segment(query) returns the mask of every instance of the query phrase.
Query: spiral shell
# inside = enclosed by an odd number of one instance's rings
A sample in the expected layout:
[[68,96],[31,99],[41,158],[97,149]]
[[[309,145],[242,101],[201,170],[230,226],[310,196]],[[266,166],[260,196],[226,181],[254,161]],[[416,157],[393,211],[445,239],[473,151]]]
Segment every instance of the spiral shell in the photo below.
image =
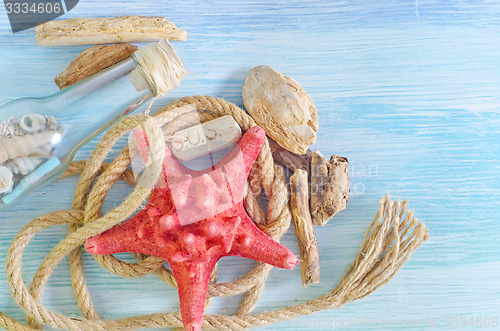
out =
[[29,135],[11,137],[7,138],[0,138],[0,164],[8,160],[23,156],[27,156],[33,151],[39,147],[49,143],[53,144],[57,143],[60,139],[61,135],[59,132],[51,131],[45,131]]
[[34,157],[19,157],[9,161],[6,165],[14,174],[19,175],[27,175],[33,171],[43,162],[44,158]]
[[13,175],[11,171],[6,167],[4,166],[0,166],[0,194],[7,193],[8,193],[12,190],[13,184]]
[[53,151],[54,147],[52,143],[50,143],[40,146],[30,152],[29,157],[34,157],[43,158],[51,156]]
[[37,113],[29,113],[31,114],[24,115],[21,119],[20,123],[19,124],[22,129],[26,132],[29,133],[33,133],[38,132],[45,128],[46,120],[45,116],[42,115]]

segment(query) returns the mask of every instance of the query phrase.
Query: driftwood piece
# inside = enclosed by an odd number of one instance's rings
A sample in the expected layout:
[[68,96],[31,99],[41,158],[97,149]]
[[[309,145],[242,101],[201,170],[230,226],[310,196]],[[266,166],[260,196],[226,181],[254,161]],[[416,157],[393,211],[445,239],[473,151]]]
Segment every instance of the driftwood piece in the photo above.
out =
[[138,49],[137,47],[128,43],[121,44],[118,44],[106,46],[102,45],[93,46],[85,50],[74,59],[63,72],[60,73],[54,80],[57,86],[61,89],[65,88],[106,68],[127,58]]
[[163,17],[125,16],[118,17],[94,18],[79,18],[51,21],[38,25],[35,29],[38,46],[67,46],[84,45],[105,44],[129,42],[151,42],[163,39],[174,40],[186,40],[186,31],[179,28],[173,23],[168,21]]
[[[318,150],[314,154],[308,149],[304,155],[299,155],[286,150],[277,144],[275,141],[268,137],[269,144],[275,161],[294,173],[297,169],[302,169],[308,172],[311,181],[310,190],[310,205],[311,213],[314,225],[325,225],[337,211],[345,209],[349,196],[348,159],[336,155],[332,155],[329,163]],[[312,169],[313,160],[314,158],[314,169]]]
[[338,212],[345,209],[349,196],[349,188],[350,190],[348,171],[348,159],[337,155],[332,155],[328,162],[319,151],[315,151],[312,156],[311,165],[311,194],[310,205],[312,220],[314,225],[324,225]]
[[302,285],[307,288],[308,282],[315,284],[319,282],[320,278],[319,249],[315,236],[309,208],[308,179],[308,173],[304,170],[298,168],[290,178],[290,192],[291,190],[290,206],[292,211],[295,228],[298,240],[301,258],[301,269]]
[[276,162],[280,164],[293,173],[295,170],[300,169],[307,171],[307,173],[310,173],[310,168],[312,153],[308,148],[304,155],[299,155],[291,152],[287,150],[280,146],[277,142],[272,139],[268,137],[269,144],[272,152],[273,157]]

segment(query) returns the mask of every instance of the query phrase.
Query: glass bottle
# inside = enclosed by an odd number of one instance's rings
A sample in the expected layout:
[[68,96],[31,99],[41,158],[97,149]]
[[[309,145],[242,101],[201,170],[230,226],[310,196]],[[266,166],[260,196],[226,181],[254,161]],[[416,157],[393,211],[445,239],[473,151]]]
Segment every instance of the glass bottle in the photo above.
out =
[[130,113],[140,105],[158,95],[155,87],[133,54],[132,56],[112,66],[50,96],[39,98],[23,98],[11,101],[0,108],[0,211],[30,192],[54,180],[63,173],[80,147],[106,129],[121,117]]

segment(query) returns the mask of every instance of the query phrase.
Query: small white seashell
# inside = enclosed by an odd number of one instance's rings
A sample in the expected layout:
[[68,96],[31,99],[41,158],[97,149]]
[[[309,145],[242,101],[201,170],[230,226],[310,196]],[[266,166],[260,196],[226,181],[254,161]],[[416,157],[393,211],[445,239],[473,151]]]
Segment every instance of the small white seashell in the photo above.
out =
[[6,127],[4,127],[0,126],[0,138],[7,137],[10,135]]
[[46,116],[46,130],[49,131],[60,131],[60,128],[57,122],[53,116]]
[[6,164],[6,165],[14,174],[19,175],[26,175],[30,173],[36,169],[43,161],[43,159],[38,157],[20,157],[18,158],[12,159],[11,161]]
[[33,133],[38,132],[45,128],[46,120],[45,116],[42,115],[37,113],[29,113],[31,114],[24,115],[21,120],[19,124],[22,129],[28,133]]
[[15,129],[17,125],[10,120],[8,120],[0,123],[0,137],[9,137],[14,135]]
[[4,166],[0,166],[0,194],[4,193],[8,193],[12,190],[13,184],[13,175],[11,171],[6,167]]

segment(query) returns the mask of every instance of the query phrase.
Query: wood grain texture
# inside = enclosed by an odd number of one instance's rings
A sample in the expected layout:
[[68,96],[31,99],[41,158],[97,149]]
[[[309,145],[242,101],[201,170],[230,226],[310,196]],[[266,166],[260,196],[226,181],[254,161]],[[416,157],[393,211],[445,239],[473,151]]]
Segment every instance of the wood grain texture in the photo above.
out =
[[[322,278],[319,284],[303,289],[300,283],[300,267],[292,271],[272,270],[258,309],[262,311],[318,296],[334,288],[360,246],[363,236],[378,206],[378,199],[388,191],[395,197],[409,200],[409,206],[429,228],[431,238],[410,260],[392,281],[371,295],[335,311],[328,311],[273,326],[276,330],[337,329],[386,329],[384,321],[399,328],[428,329],[436,320],[442,328],[455,318],[500,319],[500,242],[500,132],[500,65],[500,6],[493,2],[395,1],[264,1],[238,2],[226,0],[204,1],[105,1],[83,0],[63,18],[134,14],[164,16],[189,33],[186,42],[172,42],[188,72],[180,87],[154,104],[153,111],[175,99],[186,95],[209,94],[242,105],[241,89],[248,70],[257,65],[266,64],[297,80],[313,99],[319,114],[318,142],[312,147],[325,155],[340,154],[350,160],[351,196],[346,209],[335,216],[335,221],[315,231],[320,249]],[[85,47],[37,48],[33,29],[12,35],[4,8],[0,7],[0,104],[22,96],[41,96],[58,91],[52,80]],[[176,291],[165,286],[153,277],[138,279],[121,279],[104,271],[90,256],[84,255],[87,276],[98,311],[105,317],[117,318],[178,308]],[[52,210],[70,208],[75,178],[58,181],[38,191],[0,215],[0,265],[4,265],[9,242],[22,226],[36,216]],[[48,285],[44,299],[47,306],[61,313],[79,314],[70,285],[68,268],[66,262],[57,268]],[[41,260],[66,233],[65,228],[50,228],[30,244],[23,268],[26,279],[33,274]],[[249,270],[253,262],[239,258],[223,258],[219,269],[220,281],[228,280]],[[0,278],[0,310],[20,319],[24,316],[10,295],[6,280],[4,274]],[[207,312],[231,313],[241,298],[215,298]],[[109,193],[105,210],[119,203],[127,190],[124,184]],[[283,243],[299,254],[292,228]],[[88,157],[95,140],[78,153],[77,160]]]

